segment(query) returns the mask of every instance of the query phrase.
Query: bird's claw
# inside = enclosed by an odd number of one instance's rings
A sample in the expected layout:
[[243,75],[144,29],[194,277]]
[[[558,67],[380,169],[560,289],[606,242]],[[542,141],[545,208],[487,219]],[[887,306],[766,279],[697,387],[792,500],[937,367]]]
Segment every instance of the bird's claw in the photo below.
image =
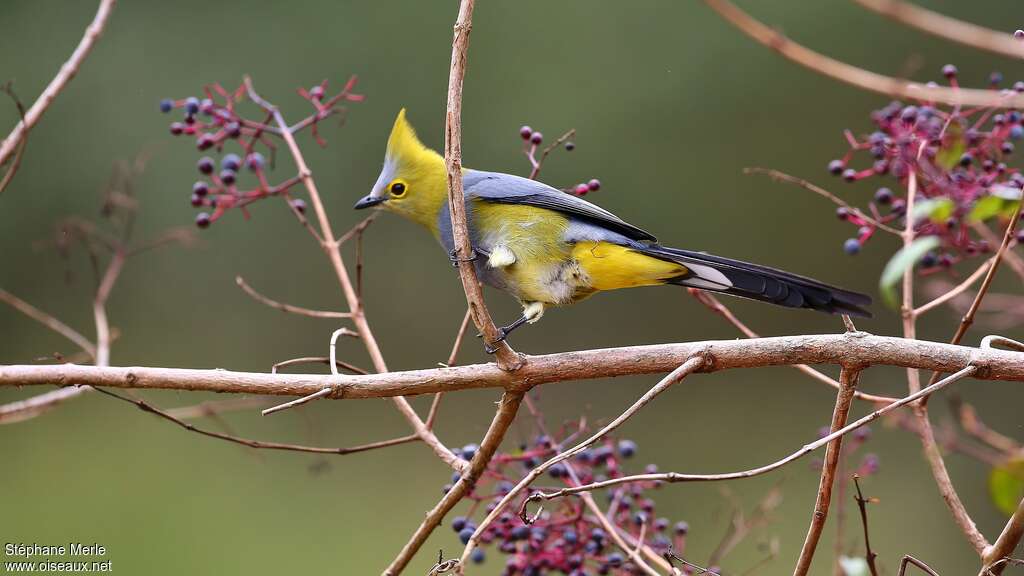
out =
[[459,248],[454,248],[448,252],[449,259],[453,267],[458,267],[460,262],[474,262],[478,259],[480,254],[477,250],[471,248],[469,257],[463,258],[459,256]]
[[[509,333],[504,327],[497,329],[498,336],[493,342],[484,342],[484,349],[486,354],[495,354],[498,349],[498,344],[505,341]],[[478,335],[478,337],[482,337],[482,335]]]

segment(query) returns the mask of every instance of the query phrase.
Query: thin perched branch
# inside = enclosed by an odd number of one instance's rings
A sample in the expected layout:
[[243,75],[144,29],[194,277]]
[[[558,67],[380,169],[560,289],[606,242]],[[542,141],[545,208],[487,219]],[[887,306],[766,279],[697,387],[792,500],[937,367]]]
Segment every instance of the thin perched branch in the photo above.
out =
[[901,560],[897,576],[905,576],[906,570],[909,564],[915,566],[930,576],[939,576],[936,572],[923,562],[909,555],[905,555]]
[[[361,300],[349,276],[340,252],[340,243],[336,240],[312,174],[290,128],[277,107],[264,100],[254,89],[251,78],[245,77],[244,85],[251,100],[270,114],[288,148],[317,217],[320,234],[317,238],[331,264],[351,313],[351,318],[378,373],[387,373],[388,368],[364,313]],[[448,450],[432,431],[428,429],[413,408],[405,398],[398,396],[392,399],[400,412],[417,434],[435,453],[444,462],[460,472],[466,468],[466,462]]]
[[820,187],[805,179],[787,174],[778,170],[756,167],[750,167],[743,170],[744,174],[759,174],[767,176],[774,181],[791,183],[828,199],[837,205],[846,208],[855,215],[879,229],[894,235],[901,235],[900,231],[887,225],[864,213],[856,207],[848,203],[839,197],[825,189]]
[[701,369],[706,372],[729,369],[800,364],[842,364],[885,365],[954,372],[973,365],[979,367],[975,378],[989,380],[1024,381],[1024,366],[1020,353],[988,348],[974,348],[916,340],[856,333],[837,335],[808,335],[751,339],[740,339],[612,348],[529,356],[527,364],[513,374],[502,370],[492,363],[366,375],[346,375],[274,374],[213,370],[144,367],[116,367],[104,368],[76,365],[0,365],[0,386],[67,385],[79,384],[136,389],[168,389],[287,396],[303,396],[331,386],[337,391],[330,398],[343,399],[380,398],[486,388],[525,390],[541,384],[633,375],[666,373],[697,353],[709,353],[715,362]]
[[96,347],[92,342],[77,331],[68,326],[56,318],[42,311],[0,287],[0,301],[9,305],[15,309],[64,337],[76,345],[92,359],[96,358]]
[[703,0],[706,4],[746,35],[790,60],[818,73],[861,89],[897,98],[946,103],[952,105],[970,105],[986,107],[1001,107],[1024,108],[1024,95],[987,90],[930,86],[879,74],[850,65],[813,51],[789,39],[779,32],[758,21],[727,0]]
[[107,301],[125,263],[126,254],[124,250],[119,247],[113,253],[102,278],[93,301],[93,312],[97,336],[96,341],[96,349],[95,366],[100,367],[109,367],[111,338],[106,308]]
[[[747,326],[724,304],[709,292],[693,288],[688,288],[689,294],[716,313],[720,315],[742,332],[748,338],[760,338],[760,335]],[[805,364],[794,364],[794,368],[821,382],[822,382],[838,390],[842,387],[839,382],[820,371]],[[893,403],[898,398],[870,394],[855,390],[855,399],[879,403]]]
[[0,424],[11,424],[21,422],[38,416],[71,398],[81,395],[88,387],[71,386],[36,395],[29,398],[0,405]]
[[[842,436],[838,436],[828,444],[821,474],[816,502],[808,532],[794,571],[794,576],[805,576],[808,572],[828,515],[835,476],[840,457],[842,444]],[[834,433],[845,428],[855,389],[859,378],[860,368],[843,366],[840,376],[841,388],[837,395],[830,431]]]
[[476,254],[471,244],[468,229],[462,178],[461,119],[463,83],[465,74],[468,46],[475,0],[462,0],[455,26],[449,79],[446,115],[444,156],[447,173],[448,201],[454,242],[454,253],[463,287],[475,324],[488,345],[494,347],[498,363],[503,369],[514,370],[523,362],[503,339],[499,341],[499,333],[487,309],[476,273],[475,264]]
[[982,554],[983,566],[979,576],[985,576],[989,574],[1000,575],[1006,565],[1005,560],[1011,556],[1024,535],[1024,499],[1023,497],[1017,508],[1008,521],[995,543],[985,549]]
[[1024,58],[1024,45],[1010,33],[995,30],[957,19],[899,0],[852,0],[863,7],[890,18],[900,23],[944,39],[993,53],[1014,58]]
[[[1022,282],[1024,282],[1024,258],[1012,250],[1007,250],[1003,257],[1006,262]],[[971,228],[981,236],[986,241],[991,245],[996,245],[1000,244],[1000,238],[983,222],[970,222]]]
[[[395,576],[401,572],[430,535],[440,524],[446,515],[469,491],[483,473],[515,418],[525,392],[505,392],[499,401],[498,408],[479,448],[472,459],[468,468],[442,499],[430,512],[398,555],[383,572],[383,576]],[[467,558],[463,557],[460,562],[464,564]]]
[[[472,319],[471,315],[471,311],[468,307],[460,326],[453,343],[452,348],[444,367],[449,367],[454,366],[464,337]],[[434,394],[434,396],[425,421],[427,427],[431,429],[435,421],[443,395],[442,391]]]
[[261,294],[254,289],[244,280],[242,276],[236,276],[236,284],[245,292],[255,300],[268,306],[286,312],[316,318],[332,318],[337,319],[350,318],[353,314],[343,312],[327,311],[310,309],[279,302],[269,298]]
[[859,509],[863,528],[865,548],[865,557],[871,576],[879,576],[876,559],[877,555],[873,550],[870,543],[869,526],[867,512],[867,504],[872,501],[863,496],[859,482],[859,477],[854,473],[853,478],[856,490],[855,498]]
[[[552,466],[575,456],[617,428],[661,393],[710,362],[712,357],[706,349],[696,353],[663,378],[621,414],[588,438],[569,449],[556,455],[534,468],[496,503],[493,508],[480,523],[468,541],[461,557],[463,563],[468,559],[470,554],[479,541],[485,529],[492,524],[510,503],[529,487],[532,482]],[[532,501],[532,496],[523,501],[523,507],[519,512],[521,517],[525,517],[524,511],[527,504]]]
[[697,474],[670,472],[630,475],[562,489],[550,492],[535,492],[529,497],[535,501],[547,501],[571,495],[637,482],[666,482],[670,483],[691,482],[715,482],[750,478],[771,472],[799,459],[858,428],[863,426],[898,408],[928,396],[957,381],[969,376],[977,376],[979,369],[974,366],[969,366],[932,385],[873,412],[840,429],[806,445],[785,457],[772,463],[755,468],[734,472],[711,474]]
[[179,418],[140,399],[133,399],[102,388],[94,388],[97,392],[134,405],[141,410],[155,415],[177,425],[190,432],[217,439],[258,449],[281,450],[323,454],[346,455],[413,441],[419,438],[414,434],[400,438],[345,448],[335,448],[317,447],[283,443],[258,441],[199,428]]
[[[7,188],[19,169],[28,141],[28,129],[22,135],[18,144],[12,161],[0,181],[0,195]],[[14,92],[10,80],[2,86],[0,86],[0,90],[8,94],[13,101],[22,122],[24,123],[26,116],[26,109],[21,101]]]
[[103,32],[116,0],[101,0],[93,20],[86,29],[82,39],[70,57],[40,95],[25,115],[24,120],[20,121],[0,145],[0,165],[5,164],[29,131],[39,120],[57,96],[74,76],[92,49],[96,41]]
[[959,284],[953,287],[948,290],[944,290],[943,293],[932,300],[914,309],[915,316],[919,316],[941,305],[963,293],[990,269],[995,257],[993,256],[987,260]]

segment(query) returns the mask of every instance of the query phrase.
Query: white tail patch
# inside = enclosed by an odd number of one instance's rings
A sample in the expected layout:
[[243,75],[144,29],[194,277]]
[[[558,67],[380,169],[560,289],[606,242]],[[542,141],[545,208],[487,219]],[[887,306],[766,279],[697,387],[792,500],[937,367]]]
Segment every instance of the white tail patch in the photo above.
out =
[[696,287],[722,290],[733,287],[733,283],[723,274],[719,271],[711,267],[699,264],[687,260],[682,263],[698,277],[696,278],[686,278],[686,284]]

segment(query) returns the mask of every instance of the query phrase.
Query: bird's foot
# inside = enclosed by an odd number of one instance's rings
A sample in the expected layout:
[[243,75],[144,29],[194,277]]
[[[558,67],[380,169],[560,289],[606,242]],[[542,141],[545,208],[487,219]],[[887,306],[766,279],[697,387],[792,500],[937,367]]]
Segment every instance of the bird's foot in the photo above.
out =
[[458,267],[460,262],[474,262],[479,258],[480,254],[487,256],[486,252],[471,248],[469,256],[464,258],[459,255],[459,248],[455,248],[448,252],[449,259],[453,267]]
[[[507,326],[497,328],[497,337],[491,342],[484,342],[484,349],[487,354],[494,354],[497,350],[497,345],[501,342],[505,341],[510,333],[517,328],[528,322],[527,318],[523,316]],[[480,337],[483,335],[479,334],[476,336]]]

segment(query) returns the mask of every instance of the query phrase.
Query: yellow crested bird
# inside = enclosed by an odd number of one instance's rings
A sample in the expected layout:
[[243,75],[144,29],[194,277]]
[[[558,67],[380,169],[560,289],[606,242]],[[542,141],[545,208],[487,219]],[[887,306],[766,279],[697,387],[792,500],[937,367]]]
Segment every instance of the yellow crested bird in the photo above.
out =
[[[462,172],[470,239],[476,256],[475,266],[481,281],[514,295],[524,307],[522,317],[500,330],[502,339],[516,327],[539,320],[547,307],[576,303],[599,291],[669,284],[728,294],[794,308],[806,308],[828,313],[871,317],[863,307],[872,303],[868,296],[780,270],[703,253],[661,246],[654,236],[577,196],[521,176],[467,169]],[[403,110],[399,112],[387,143],[384,166],[371,192],[356,203],[355,208],[381,207],[426,227],[454,259],[454,244],[447,201],[446,170],[442,156],[420,143]]]

